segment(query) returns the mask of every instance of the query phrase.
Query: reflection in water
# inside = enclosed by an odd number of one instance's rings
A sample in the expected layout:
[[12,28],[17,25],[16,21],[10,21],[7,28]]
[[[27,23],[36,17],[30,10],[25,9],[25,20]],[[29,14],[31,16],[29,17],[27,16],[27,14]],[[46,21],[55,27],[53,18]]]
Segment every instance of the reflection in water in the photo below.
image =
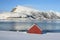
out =
[[59,21],[55,20],[47,21],[43,20],[45,21],[41,21],[37,22],[36,21],[24,22],[0,22],[0,30],[26,30],[30,27],[35,23],[43,30],[60,30],[60,21],[58,20]]

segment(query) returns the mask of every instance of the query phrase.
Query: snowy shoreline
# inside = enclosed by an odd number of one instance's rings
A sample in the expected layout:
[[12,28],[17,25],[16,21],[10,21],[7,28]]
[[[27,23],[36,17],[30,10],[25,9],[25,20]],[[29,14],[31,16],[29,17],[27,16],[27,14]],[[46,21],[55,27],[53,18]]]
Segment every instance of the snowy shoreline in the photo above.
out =
[[60,33],[52,33],[40,34],[31,34],[23,32],[13,32],[9,31],[11,32],[7,31],[0,31],[0,40],[60,40]]

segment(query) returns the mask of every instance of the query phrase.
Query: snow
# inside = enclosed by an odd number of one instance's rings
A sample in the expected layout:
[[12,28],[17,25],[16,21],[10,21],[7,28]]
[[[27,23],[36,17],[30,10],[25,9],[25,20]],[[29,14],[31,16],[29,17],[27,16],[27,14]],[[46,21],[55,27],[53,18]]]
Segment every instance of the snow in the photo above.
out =
[[[25,16],[30,15],[34,17],[34,18],[39,20],[39,19],[43,18],[41,19],[60,19],[60,15],[59,17],[60,13],[60,12],[56,12],[52,10],[48,11],[41,11],[28,7],[17,5],[19,6],[16,6],[13,10],[12,8],[12,12],[17,12],[22,13],[23,12],[25,14],[27,15]],[[14,9],[15,9],[15,10],[14,11]]]
[[[17,7],[13,8],[11,12],[4,12],[0,14],[0,19],[6,19],[11,17],[11,19],[13,20],[12,16],[13,17],[15,17],[18,18],[16,17],[24,18],[28,20],[33,20],[33,19],[37,20],[41,20],[54,19],[60,19],[60,12],[52,11],[41,11],[28,7],[18,5],[19,6],[15,6]],[[17,20],[18,20],[19,19],[17,19]]]
[[27,12],[36,11],[40,11],[29,7],[28,7],[17,5],[16,7],[12,9],[12,12]]
[[60,40],[60,33],[52,33],[40,34],[32,34],[24,32],[18,32],[6,31],[0,31],[0,40]]

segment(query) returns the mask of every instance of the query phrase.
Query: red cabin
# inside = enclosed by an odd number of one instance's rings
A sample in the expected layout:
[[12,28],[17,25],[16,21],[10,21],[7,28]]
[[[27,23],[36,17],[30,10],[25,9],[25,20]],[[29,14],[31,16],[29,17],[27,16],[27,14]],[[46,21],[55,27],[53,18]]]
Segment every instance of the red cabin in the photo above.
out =
[[42,31],[40,27],[38,26],[36,25],[38,24],[36,24],[32,25],[28,30],[27,33],[39,34],[42,34]]

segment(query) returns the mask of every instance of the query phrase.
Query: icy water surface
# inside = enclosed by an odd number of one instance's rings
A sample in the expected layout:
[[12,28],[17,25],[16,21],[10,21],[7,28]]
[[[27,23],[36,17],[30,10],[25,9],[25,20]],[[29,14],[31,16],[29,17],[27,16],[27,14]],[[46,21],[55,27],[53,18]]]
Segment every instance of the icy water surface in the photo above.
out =
[[0,30],[26,30],[30,27],[35,23],[43,30],[54,30],[52,31],[56,30],[54,31],[60,31],[60,20],[51,20],[47,21],[43,20],[45,21],[37,21],[39,22],[35,21],[32,21],[28,22],[30,21],[24,22],[19,22],[21,21],[17,22],[1,22],[0,20]]

